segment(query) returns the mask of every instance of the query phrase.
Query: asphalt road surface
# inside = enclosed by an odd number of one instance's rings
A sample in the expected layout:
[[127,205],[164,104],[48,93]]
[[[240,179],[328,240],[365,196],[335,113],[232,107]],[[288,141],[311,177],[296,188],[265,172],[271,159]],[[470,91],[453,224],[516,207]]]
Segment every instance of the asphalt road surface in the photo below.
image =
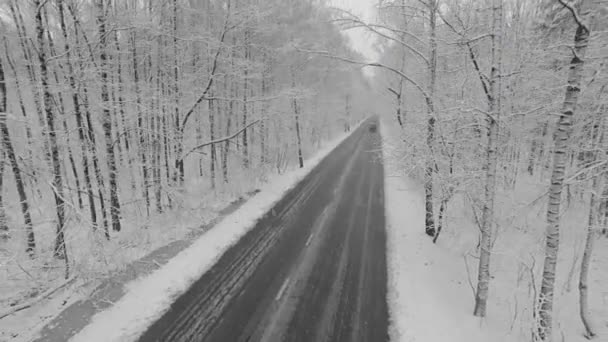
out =
[[386,297],[387,278],[383,170],[380,148],[380,136],[371,126],[378,123],[370,119],[333,151],[295,188],[268,213],[205,274],[184,294],[175,301],[168,312],[142,335],[139,341],[185,341],[238,342],[243,341],[300,342],[388,342],[388,315]]

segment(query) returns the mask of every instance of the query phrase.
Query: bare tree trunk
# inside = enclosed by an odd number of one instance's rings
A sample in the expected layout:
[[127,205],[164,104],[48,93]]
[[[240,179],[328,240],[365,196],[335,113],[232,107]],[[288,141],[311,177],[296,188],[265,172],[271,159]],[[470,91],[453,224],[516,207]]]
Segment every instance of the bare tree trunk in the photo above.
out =
[[[593,177],[590,194],[589,207],[589,213],[585,246],[581,262],[581,267],[579,279],[579,309],[581,320],[585,329],[585,336],[590,339],[597,335],[596,331],[591,319],[591,315],[588,304],[588,279],[591,260],[595,242],[599,232],[600,220],[600,210],[601,202],[597,193],[600,189],[605,190],[607,184],[604,183],[607,173],[601,173]],[[606,120],[603,116],[604,109],[601,105],[599,114],[595,121],[595,130],[592,134],[593,144],[589,156],[586,161],[590,163],[598,160],[598,151],[608,151],[605,141],[606,128],[607,128]]]
[[[248,93],[249,79],[248,81],[249,73],[247,64],[244,69],[243,100],[243,107],[242,124],[244,128],[247,124],[248,116]],[[242,149],[243,166],[245,169],[249,168],[248,133],[246,129],[242,136],[242,141],[243,151]],[[245,59],[245,63],[248,63],[250,58],[249,43],[248,31],[246,30],[244,34],[245,53],[244,54]]]
[[123,129],[123,132],[117,131],[117,135],[120,139],[121,134],[123,137],[124,145],[127,157],[127,164],[130,169],[131,165],[131,160],[129,155],[130,151],[130,132],[127,125],[126,118],[125,99],[123,98],[124,90],[124,81],[122,77],[122,66],[121,49],[117,33],[115,30],[114,35],[114,43],[116,50],[117,54],[116,58],[117,70],[116,69],[117,81],[118,105],[120,117]]
[[[61,104],[61,119],[63,128],[66,135],[66,148],[70,165],[71,171],[74,178],[76,191],[77,196],[78,206],[82,210],[84,206],[81,192],[81,186],[80,177],[78,173],[75,160],[73,156],[73,152],[71,146],[70,131],[67,122],[67,118],[65,114],[64,106]],[[67,178],[66,179],[66,183],[68,183]]]
[[[25,129],[27,141],[28,157],[28,161],[29,165],[32,165],[34,160],[33,153],[34,146],[33,141],[31,125],[30,125],[25,107],[23,94],[19,80],[17,69],[9,53],[10,50],[5,35],[4,42],[6,61],[13,72],[15,89],[21,113],[23,117],[25,123]],[[31,173],[35,181],[37,173],[34,167],[31,167]]]
[[[163,109],[161,103],[162,92],[161,91],[161,83],[165,81],[162,77],[162,70],[161,70],[164,58],[162,51],[162,38],[160,35],[157,40],[157,52],[158,58],[155,83],[156,86],[154,90],[156,95],[152,106],[152,114],[150,120],[150,126],[152,141],[151,147],[152,149],[152,171],[155,196],[156,209],[158,213],[163,213],[162,200],[161,168],[160,155],[161,148],[160,143],[160,129],[161,131],[159,115],[164,115]],[[149,59],[151,61],[151,55]],[[152,69],[150,66],[150,72]]]
[[[198,144],[202,143],[203,135],[203,121],[200,115],[197,116],[196,129],[196,143]],[[203,158],[199,156],[197,165],[198,163],[199,177],[203,177],[204,173],[203,168]]]
[[[0,239],[6,240],[9,236],[9,231],[6,218],[6,213],[3,198],[3,191],[4,165],[6,156],[5,154],[4,147],[2,144],[2,149],[0,149]],[[6,107],[7,97],[4,73],[1,60],[0,61],[0,120],[5,121],[6,119]]]
[[[162,115],[162,122],[158,124],[162,124],[163,148],[164,163],[166,179],[167,185],[170,185],[172,181],[171,180],[170,159],[170,153],[171,145],[169,140],[169,136],[170,130],[169,123],[166,116],[171,115],[163,108]],[[170,209],[173,208],[172,199],[169,192],[167,192],[167,204]],[[162,89],[165,94],[166,89],[163,83]]]
[[146,211],[149,216],[150,210],[149,185],[148,166],[146,146],[146,135],[145,131],[140,88],[140,82],[138,61],[136,43],[136,32],[134,29],[131,33],[131,49],[133,68],[133,76],[134,90],[136,98],[137,124],[137,128],[139,144],[139,153],[141,161],[142,178],[142,191],[146,207]]
[[591,320],[588,304],[588,284],[589,268],[593,251],[595,240],[597,238],[598,216],[598,202],[597,197],[594,191],[601,188],[600,181],[603,175],[597,175],[593,179],[589,205],[589,213],[587,229],[587,233],[584,251],[581,262],[581,267],[579,281],[579,308],[580,315],[585,331],[585,336],[590,339],[596,335],[596,332]]
[[543,143],[541,141],[539,144],[539,139],[537,136],[533,136],[532,138],[530,150],[528,158],[528,164],[527,169],[528,173],[532,176],[534,173],[535,165],[535,161],[540,160],[539,145]]
[[[0,239],[7,240],[9,236],[9,231],[4,203],[3,196],[3,187],[4,169],[5,171],[4,165],[6,156],[3,148],[0,152]],[[4,112],[0,111],[0,115],[5,115]]]
[[175,154],[175,182],[180,185],[183,185],[185,176],[184,171],[184,163],[181,159],[183,152],[183,144],[182,144],[185,127],[181,127],[181,121],[179,111],[179,100],[180,96],[179,89],[179,71],[178,48],[177,41],[178,37],[177,26],[177,0],[173,0],[173,16],[171,20],[173,27],[173,98],[175,109],[174,107],[175,130],[176,137]]
[[608,172],[604,176],[604,187],[601,194],[602,202],[600,207],[600,211],[598,215],[600,216],[598,220],[600,221],[602,227],[601,234],[608,238]]
[[58,222],[57,222],[54,252],[54,256],[65,260],[65,272],[66,280],[69,276],[69,264],[64,235],[65,223],[65,208],[63,186],[63,180],[61,174],[61,167],[55,127],[54,114],[52,110],[53,102],[48,83],[48,76],[46,50],[44,42],[44,28],[42,19],[43,3],[41,7],[40,0],[34,0],[36,33],[38,48],[38,59],[40,70],[40,81],[43,94],[43,100],[46,119],[53,172],[53,177],[51,185],[55,200]]
[[[405,117],[405,113],[403,108],[404,96],[404,79],[401,77],[399,77],[399,83],[398,90],[395,94],[397,98],[396,101],[397,109],[396,114],[399,125],[402,127],[404,126]],[[401,5],[402,17],[404,30],[401,36],[401,40],[405,42],[407,37],[406,32],[408,28],[408,17],[406,13],[406,5],[405,0],[401,0]],[[403,46],[401,59],[400,72],[405,73],[405,69],[407,58],[406,52],[406,48],[407,47]]]
[[177,163],[177,159],[181,159],[183,152],[183,145],[181,142],[183,139],[183,129],[185,128],[180,127],[181,123],[179,105],[180,105],[179,76],[178,46],[178,25],[177,27],[178,19],[178,7],[177,0],[173,0],[173,43],[174,65],[173,73],[174,79],[173,78],[174,103],[175,107],[174,109],[176,132],[179,136],[176,137],[177,144],[176,145],[176,156],[175,154],[178,176],[177,181],[180,186],[184,184],[185,173],[183,160]]
[[[116,153],[118,159],[117,163],[119,166],[124,165],[125,155],[123,148],[121,143],[122,137],[120,133],[120,128],[118,122],[118,118],[117,93],[115,76],[113,70],[108,70],[108,82],[109,100],[111,111],[111,116],[115,118],[112,122],[113,127],[112,129],[113,133],[112,142],[116,141],[115,145]],[[107,63],[108,67],[113,64],[114,58],[111,53],[109,59],[111,63]]]
[[[26,251],[30,256],[34,255],[36,246],[35,242],[35,238],[31,216],[29,208],[29,204],[25,190],[25,186],[23,180],[11,139],[6,120],[7,118],[7,96],[6,85],[2,61],[0,58],[0,134],[3,150],[6,154],[9,160],[12,169],[19,198],[22,215],[23,215],[27,239],[27,244]],[[3,158],[2,163],[5,162]]]
[[[162,158],[162,127],[161,125],[162,121],[162,117],[166,115],[166,110],[165,106],[159,103],[159,108],[162,108],[160,112],[157,112],[155,116],[156,124],[156,142],[155,146],[156,150],[155,152],[156,160],[156,183],[157,185],[156,190],[156,194],[161,200],[156,204],[161,203],[162,206],[162,193],[163,189],[161,172]],[[159,86],[159,93],[161,88]]]
[[[304,166],[302,151],[302,146],[300,128],[300,117],[299,119],[300,114],[296,97],[293,95],[292,100],[294,118],[296,134],[297,150],[299,165],[300,168],[303,168]],[[295,79],[295,74],[292,70],[292,87],[295,89],[296,84]]]
[[547,210],[546,245],[541,287],[538,299],[540,303],[538,335],[542,341],[553,341],[552,334],[552,319],[554,288],[560,233],[560,218],[561,196],[563,190],[568,147],[572,130],[573,117],[577,106],[584,66],[584,60],[588,46],[590,33],[588,28],[579,24],[574,37],[574,56],[571,61],[564,101],[554,136],[553,163]]
[[[266,163],[266,142],[267,128],[264,120],[262,120],[260,128],[260,163],[263,167]],[[268,92],[267,90],[266,71],[264,69],[261,80],[261,90],[262,96],[266,96]],[[262,118],[266,117],[268,106],[265,100],[262,105],[262,112],[261,114]]]
[[[122,65],[121,50],[117,31],[115,31],[113,35],[117,55],[116,57],[117,71],[116,69],[117,77],[118,107],[120,114],[120,120],[122,124],[122,132],[118,129],[116,133],[119,145],[121,136],[124,144],[127,166],[131,182],[131,188],[134,192],[136,188],[135,176],[134,176],[132,164],[133,160],[131,153],[131,135],[129,126],[126,119],[126,107],[124,95],[124,80],[122,75],[123,69]],[[116,120],[117,124],[118,120]]]
[[435,138],[435,98],[437,53],[436,30],[437,4],[437,0],[429,0],[430,31],[430,52],[429,81],[429,95],[427,98],[428,118],[427,125],[427,145],[429,149],[429,154],[426,161],[425,182],[425,233],[433,238],[436,234],[435,230],[433,204],[433,176],[435,168],[433,143]]
[[538,148],[539,152],[538,154],[538,158],[543,165],[539,174],[539,178],[543,179],[544,175],[542,171],[549,170],[550,166],[552,151],[549,149],[547,149],[546,142],[549,129],[549,124],[548,120],[544,123],[541,135],[541,141]]
[[446,210],[447,212],[448,200],[446,199],[442,199],[439,209],[438,213],[437,224],[437,230],[435,235],[433,238],[433,243],[436,243],[441,232],[443,227],[443,221]]
[[[228,176],[228,158],[230,145],[230,141],[228,140],[224,142],[223,150],[222,163],[222,167],[223,179],[225,183],[229,183]],[[226,122],[226,136],[230,133],[231,128],[231,124],[234,107],[234,101],[229,100],[228,106],[228,110]],[[227,75],[225,78],[225,83],[227,88],[230,87],[231,97],[235,98],[238,96],[235,84],[230,85],[230,80]],[[231,67],[234,69],[236,52],[233,50],[231,57]],[[233,46],[236,41],[233,37]]]
[[36,70],[34,68],[35,63],[30,51],[30,41],[28,37],[19,5],[19,1],[13,4],[13,0],[8,2],[18,33],[20,43],[26,63],[26,68],[32,90],[38,121],[43,134],[44,152],[47,159],[50,159],[48,144],[46,134],[46,126],[43,114],[43,106],[40,99],[40,89],[37,80]]
[[345,132],[349,132],[350,130],[351,110],[351,106],[350,102],[351,102],[350,94],[346,94],[345,99],[345,116],[344,120],[345,120],[344,126]]
[[[79,209],[83,209],[83,203],[79,176],[74,158],[70,141],[70,131],[67,124],[68,120],[65,111],[65,106],[62,92],[56,95],[58,99],[58,106],[56,102],[54,106],[58,109],[61,121],[66,137],[66,148],[71,169],[74,179]],[[49,50],[52,55],[57,55],[53,40],[49,30],[47,30],[47,39],[49,46]],[[61,84],[59,80],[57,69],[53,69],[54,80],[57,87]],[[45,24],[49,27],[48,14],[44,13]],[[65,178],[66,180],[66,184],[68,184],[67,170],[66,172]]]
[[501,109],[500,104],[501,89],[500,85],[502,29],[502,0],[492,0],[493,10],[492,59],[489,104],[491,117],[487,118],[487,144],[485,160],[483,168],[486,174],[484,194],[484,204],[482,212],[481,227],[480,258],[478,272],[478,280],[475,301],[474,316],[485,317],[486,313],[490,276],[490,264],[492,244],[492,235],[494,227],[494,206],[498,157],[497,150],[500,116]]
[[[89,102],[89,95],[87,85],[81,85],[77,88],[81,89],[82,93],[78,95],[83,101],[83,106],[86,122],[86,131],[87,146],[91,153],[91,157],[96,180],[100,207],[100,211],[102,215],[102,224],[106,239],[110,240],[107,214],[105,208],[104,191],[104,180],[99,165],[99,161],[93,124]],[[89,57],[93,65],[96,65],[92,49],[85,32],[81,31],[80,24],[74,3],[71,3],[68,7],[74,23],[74,28],[75,46],[80,46],[80,41],[79,36],[81,33],[89,52]],[[78,60],[80,60],[80,67],[82,69],[84,57],[78,48],[76,48]]]
[[[395,95],[396,100],[395,103],[397,108],[396,109],[396,118],[398,123],[400,127],[403,127],[403,122],[401,113],[402,101],[402,97],[403,81],[401,78],[400,81],[398,91],[391,88],[387,88]],[[403,72],[403,68],[402,67],[401,72]]]
[[[210,168],[211,186],[214,190],[216,186],[216,174],[215,170],[216,158],[216,149],[215,144],[210,144]],[[216,110],[215,101],[211,100],[209,102],[209,132],[211,141],[215,140],[215,114]]]
[[71,59],[71,54],[68,34],[65,23],[64,9],[63,0],[59,0],[57,5],[58,7],[60,24],[64,40],[64,48],[66,56],[67,71],[68,80],[72,93],[72,101],[74,109],[74,114],[76,121],[79,141],[81,148],[82,165],[86,190],[89,206],[91,221],[94,230],[97,229],[97,215],[94,200],[93,190],[89,167],[89,161],[87,149],[87,142],[85,136],[85,129],[82,117],[80,100],[76,84],[74,70]]
[[89,103],[87,86],[82,88],[83,92],[83,106],[85,110],[87,140],[87,144],[91,153],[93,168],[97,184],[100,207],[100,211],[102,215],[102,225],[106,239],[110,240],[108,220],[105,203],[105,184],[99,164],[99,160],[96,141]]
[[100,42],[100,59],[101,93],[103,109],[103,125],[106,147],[106,159],[109,175],[110,201],[110,211],[112,230],[117,232],[121,230],[120,213],[120,203],[118,197],[117,173],[116,162],[112,138],[112,117],[109,106],[110,104],[109,98],[106,47],[107,38],[106,29],[104,0],[96,0],[97,12],[97,22]]
[[158,153],[159,147],[158,149],[159,141],[158,130],[156,126],[157,118],[158,114],[157,111],[160,111],[160,105],[159,101],[153,100],[152,112],[152,116],[150,118],[150,126],[151,142],[150,146],[151,150],[150,152],[151,156],[152,179],[155,198],[156,211],[159,213],[163,213],[161,190],[162,190],[160,166],[159,162]]

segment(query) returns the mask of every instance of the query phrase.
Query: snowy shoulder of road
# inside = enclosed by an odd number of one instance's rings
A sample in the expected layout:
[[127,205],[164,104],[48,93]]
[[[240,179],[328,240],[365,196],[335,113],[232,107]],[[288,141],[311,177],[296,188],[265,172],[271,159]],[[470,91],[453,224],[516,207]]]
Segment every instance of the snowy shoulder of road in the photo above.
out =
[[[125,296],[110,308],[93,316],[91,323],[69,341],[86,342],[132,341],[137,339],[148,327],[165,313],[176,298],[183,293],[208,270],[212,267],[226,250],[233,245],[253,227],[259,218],[267,212],[291,189],[301,180],[326,156],[350,134],[344,134],[326,143],[324,147],[306,162],[304,168],[296,169],[275,177],[262,188],[261,192],[249,200],[238,210],[221,221],[218,225],[202,236],[190,247],[183,251],[161,268],[149,275],[128,284]],[[356,131],[356,126],[351,132]]]
[[[491,323],[473,316],[473,291],[469,284],[466,267],[462,257],[433,244],[429,237],[424,233],[424,190],[421,184],[405,175],[394,163],[401,158],[393,154],[399,133],[384,121],[381,129],[383,137],[383,149],[385,164],[385,198],[387,230],[388,298],[390,318],[389,334],[392,342],[445,342],[484,342],[491,341],[500,342],[515,341],[515,339],[495,332]],[[471,270],[471,276],[475,275],[475,270]]]

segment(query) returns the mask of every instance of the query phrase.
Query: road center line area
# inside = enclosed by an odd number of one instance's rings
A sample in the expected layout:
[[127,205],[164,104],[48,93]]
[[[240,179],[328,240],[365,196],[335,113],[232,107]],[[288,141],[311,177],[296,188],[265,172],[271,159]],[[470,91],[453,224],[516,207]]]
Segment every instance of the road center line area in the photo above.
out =
[[308,239],[306,243],[306,246],[309,246],[311,241],[312,241],[313,237],[314,237],[314,233],[311,233],[311,234]]
[[275,299],[275,300],[279,300],[282,296],[285,290],[289,283],[289,278],[287,278],[284,282],[277,295]]

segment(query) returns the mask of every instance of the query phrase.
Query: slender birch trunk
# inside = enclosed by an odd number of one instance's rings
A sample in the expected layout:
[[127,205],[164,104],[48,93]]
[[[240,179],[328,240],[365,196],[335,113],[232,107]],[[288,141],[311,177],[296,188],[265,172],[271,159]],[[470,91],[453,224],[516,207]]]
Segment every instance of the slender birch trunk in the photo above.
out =
[[[164,62],[164,56],[162,48],[162,38],[160,35],[157,40],[157,49],[158,61],[156,67],[155,90],[155,99],[153,100],[152,113],[150,120],[150,125],[152,140],[152,168],[156,205],[156,209],[158,213],[163,213],[162,200],[161,167],[161,159],[160,132],[161,130],[159,116],[164,114],[163,107],[161,103],[162,94],[161,89],[161,85],[164,81],[162,70],[162,66]],[[162,13],[161,15],[161,22],[162,20]]]
[[[116,69],[117,79],[118,107],[120,114],[120,120],[122,125],[123,131],[122,133],[123,137],[124,145],[127,157],[127,164],[129,168],[131,168],[130,147],[130,132],[129,128],[127,124],[126,115],[125,100],[123,96],[124,92],[124,81],[122,75],[122,66],[121,49],[118,37],[117,32],[114,32],[114,43],[117,54],[116,58],[117,70]],[[121,132],[116,132],[120,139],[119,133]]]
[[[209,132],[211,141],[215,140],[215,128],[216,124],[215,123],[216,105],[214,100],[210,100],[208,103],[209,108],[208,112],[209,118]],[[210,144],[210,170],[211,186],[214,190],[216,186],[216,172],[215,168],[217,156],[216,158],[216,148],[215,144]]]
[[500,81],[501,66],[502,22],[502,0],[492,0],[493,11],[492,53],[492,63],[490,81],[490,89],[489,104],[491,117],[486,118],[487,126],[487,143],[485,160],[483,168],[485,172],[484,204],[482,212],[481,225],[481,232],[480,255],[478,273],[478,280],[475,301],[474,315],[480,317],[486,317],[486,312],[490,278],[490,264],[492,244],[492,235],[494,228],[494,206],[498,157],[497,149],[501,108],[500,103],[501,90]]
[[0,135],[3,151],[7,155],[15,180],[16,187],[19,198],[21,211],[24,219],[26,234],[26,252],[32,257],[35,253],[36,243],[35,238],[28,200],[21,172],[6,121],[7,117],[7,95],[3,64],[0,58]]
[[81,154],[82,166],[86,191],[91,219],[91,223],[95,231],[97,228],[97,214],[95,206],[92,182],[91,179],[88,153],[87,148],[87,142],[85,136],[85,128],[83,123],[81,106],[78,88],[76,84],[75,74],[72,59],[71,48],[69,44],[69,38],[65,22],[64,4],[63,0],[59,0],[57,4],[59,12],[59,19],[64,41],[64,48],[66,56],[67,72],[68,82],[70,86],[71,90],[72,103],[74,108],[74,114],[76,121]]
[[177,181],[180,186],[184,184],[185,175],[184,164],[181,160],[183,152],[183,144],[181,143],[183,139],[183,132],[185,128],[181,128],[180,107],[179,71],[178,48],[178,4],[177,0],[173,0],[173,56],[173,83],[174,101],[175,131],[177,135],[176,140],[177,141],[175,154],[178,176]]
[[[170,167],[170,152],[172,144],[170,144],[169,133],[170,135],[170,121],[167,117],[171,115],[170,114],[163,105],[162,117],[160,117],[162,126],[162,137],[163,153],[165,173],[165,177],[167,185],[171,185],[172,179]],[[173,208],[172,199],[169,192],[167,192],[167,204],[170,209]],[[168,95],[167,87],[163,83],[162,88],[162,93]]]
[[[589,204],[589,212],[585,245],[584,252],[581,261],[581,267],[579,279],[579,311],[582,323],[585,329],[585,336],[590,339],[597,335],[597,333],[592,321],[588,303],[588,298],[589,284],[588,280],[592,256],[596,239],[597,239],[601,222],[600,215],[601,200],[597,194],[602,188],[602,192],[606,189],[607,183],[605,183],[606,173],[601,173],[594,176],[592,182]],[[603,105],[600,108],[600,114],[596,120],[597,128],[594,135],[599,138],[594,140],[589,162],[595,162],[598,158],[598,151],[608,151],[608,146],[605,135],[608,127],[605,117],[602,116],[605,109]]]
[[[300,111],[297,100],[296,96],[292,96],[292,101],[294,117],[294,121],[296,134],[297,152],[299,164],[299,167],[303,169],[304,165],[302,150],[302,145],[300,127]],[[295,91],[296,84],[295,77],[295,73],[292,69],[292,87]]]
[[109,175],[110,201],[110,213],[112,230],[117,232],[121,230],[120,213],[120,203],[118,197],[118,192],[116,160],[114,150],[112,136],[112,117],[110,109],[109,92],[108,86],[107,57],[106,53],[107,39],[105,16],[105,9],[104,0],[97,0],[96,5],[98,13],[96,18],[98,27],[100,48],[100,59],[101,95],[103,110],[103,125],[106,148],[106,159]]
[[[78,88],[82,92],[78,95],[82,100],[82,106],[84,113],[84,118],[86,122],[83,126],[86,137],[87,147],[91,154],[91,159],[95,176],[97,183],[97,190],[100,206],[100,210],[102,217],[102,225],[106,239],[110,240],[107,214],[105,204],[104,194],[105,190],[104,181],[99,163],[96,140],[89,101],[89,92],[86,84],[80,84]],[[85,32],[81,30],[74,2],[68,6],[74,25],[74,29],[75,46],[80,46],[80,36],[81,34],[89,53],[89,58],[92,64],[97,67],[91,46]],[[84,57],[80,50],[76,48],[77,54],[77,59],[80,60],[79,66],[82,70]]]
[[31,54],[31,44],[29,40],[19,5],[19,3],[14,0],[8,2],[11,13],[16,26],[20,45],[22,49],[26,67],[27,74],[32,88],[33,97],[37,115],[37,117],[43,136],[44,152],[48,162],[50,158],[48,144],[48,140],[46,136],[46,125],[43,113],[43,106],[41,102],[41,91],[37,79],[36,71],[34,67],[35,63],[34,58]]
[[55,257],[65,260],[65,272],[66,280],[69,275],[69,264],[64,235],[65,223],[65,202],[63,185],[63,181],[61,173],[61,166],[55,126],[55,117],[52,109],[53,105],[52,95],[49,88],[46,49],[44,41],[44,29],[42,17],[42,13],[45,4],[41,4],[40,0],[34,0],[33,4],[36,9],[35,15],[36,37],[38,48],[38,60],[40,71],[40,83],[43,94],[43,102],[47,125],[53,175],[51,185],[54,196],[58,221],[57,221],[54,252]]
[[142,101],[140,87],[140,80],[137,49],[136,42],[137,38],[137,34],[135,30],[132,30],[130,38],[131,40],[131,47],[133,74],[133,82],[136,99],[137,125],[137,135],[139,143],[138,147],[141,165],[142,179],[142,191],[147,213],[149,216],[150,210],[149,185],[148,164],[146,146],[147,146],[144,120],[142,106]]
[[594,337],[597,334],[592,322],[588,302],[588,281],[590,264],[598,229],[598,200],[594,191],[601,188],[600,180],[604,176],[598,175],[594,177],[592,184],[592,191],[590,197],[587,230],[584,252],[582,257],[578,288],[579,290],[579,312],[585,331],[585,336],[590,339]]
[[426,142],[429,149],[429,154],[426,159],[425,182],[424,186],[425,190],[425,233],[433,238],[436,234],[435,229],[433,203],[433,175],[435,171],[434,152],[433,146],[435,138],[435,123],[436,121],[435,104],[436,73],[437,55],[436,29],[437,5],[437,0],[430,0],[428,5],[430,20],[430,43],[429,88],[429,95],[426,100],[427,104],[428,113]]
[[[32,132],[24,102],[24,98],[16,66],[9,52],[10,51],[7,40],[5,35],[4,39],[4,43],[6,60],[13,74],[14,78],[14,84],[20,110],[25,123],[25,129],[27,141],[27,147],[28,159],[29,165],[33,165],[34,159],[33,153],[34,147]],[[34,167],[31,167],[32,178],[37,178],[37,173]]]
[[[65,148],[67,152],[71,171],[74,178],[77,198],[79,208],[83,210],[83,202],[82,198],[80,180],[73,154],[70,138],[70,131],[68,127],[68,119],[66,115],[63,94],[59,93],[56,97],[58,100],[58,106],[55,102],[55,106],[58,110],[62,126],[64,130],[66,141]],[[47,30],[46,34],[49,47],[49,52],[53,55],[57,55],[52,36],[49,30]],[[56,67],[53,70],[53,75],[55,83],[55,87],[61,85]],[[48,20],[48,15],[45,11],[44,16],[44,20],[47,27],[50,27]],[[68,184],[67,170],[65,176],[66,184]],[[64,164],[64,169],[68,169],[67,168]]]
[[[554,136],[553,161],[547,213],[546,240],[545,255],[540,292],[538,300],[540,305],[539,311],[538,336],[542,341],[553,341],[552,314],[557,260],[559,247],[560,231],[560,219],[561,197],[564,186],[565,170],[568,157],[568,149],[572,128],[573,119],[581,89],[581,81],[585,64],[585,57],[589,43],[590,31],[588,27],[578,24],[574,38],[574,55],[571,61],[564,101]],[[584,0],[579,4],[583,7]]]
[[[248,109],[249,73],[249,69],[246,64],[244,68],[243,93],[243,108],[242,123],[243,127],[246,127],[249,113],[248,114]],[[243,148],[242,153],[243,167],[248,170],[249,166],[248,135],[248,129],[244,129],[242,136],[242,146]],[[250,55],[249,46],[249,35],[246,29],[244,36],[245,52],[244,50],[245,63],[249,62]]]
[[[229,183],[228,174],[228,158],[230,145],[230,141],[226,140],[223,147],[222,166],[223,179],[225,183]],[[229,100],[228,106],[228,110],[226,122],[226,135],[229,135],[231,128],[231,124],[234,107],[234,100]],[[230,87],[231,98],[235,98],[238,96],[236,87],[233,81],[230,86],[230,80],[227,75],[225,78],[226,87]],[[236,50],[233,50],[231,56],[231,67],[234,68],[235,64]],[[236,39],[233,37],[232,44],[233,46],[236,42]]]
[[[4,172],[5,168],[4,166],[6,155],[3,144],[0,150],[0,239],[4,240],[8,239],[9,235],[9,229],[7,224],[7,220],[3,197],[3,186]],[[6,86],[2,62],[0,59],[0,120],[6,120],[7,106],[7,97]]]
[[[266,163],[266,153],[267,155],[266,146],[266,141],[267,129],[266,124],[264,119],[267,114],[268,106],[267,102],[265,100],[262,105],[261,111],[262,120],[260,124],[260,163],[263,168]],[[261,81],[261,93],[263,97],[268,95],[267,82],[266,77],[267,79],[267,72],[266,67],[262,74]],[[266,61],[265,54],[263,60]]]
[[[0,152],[0,239],[7,240],[9,236],[9,231],[4,203],[3,194],[3,188],[4,182],[3,184],[4,175],[6,154],[5,153],[3,148]],[[0,92],[3,92],[0,97],[5,97],[3,90],[0,90]],[[0,115],[5,115],[5,113],[0,109]],[[0,98],[0,102],[5,100]]]

